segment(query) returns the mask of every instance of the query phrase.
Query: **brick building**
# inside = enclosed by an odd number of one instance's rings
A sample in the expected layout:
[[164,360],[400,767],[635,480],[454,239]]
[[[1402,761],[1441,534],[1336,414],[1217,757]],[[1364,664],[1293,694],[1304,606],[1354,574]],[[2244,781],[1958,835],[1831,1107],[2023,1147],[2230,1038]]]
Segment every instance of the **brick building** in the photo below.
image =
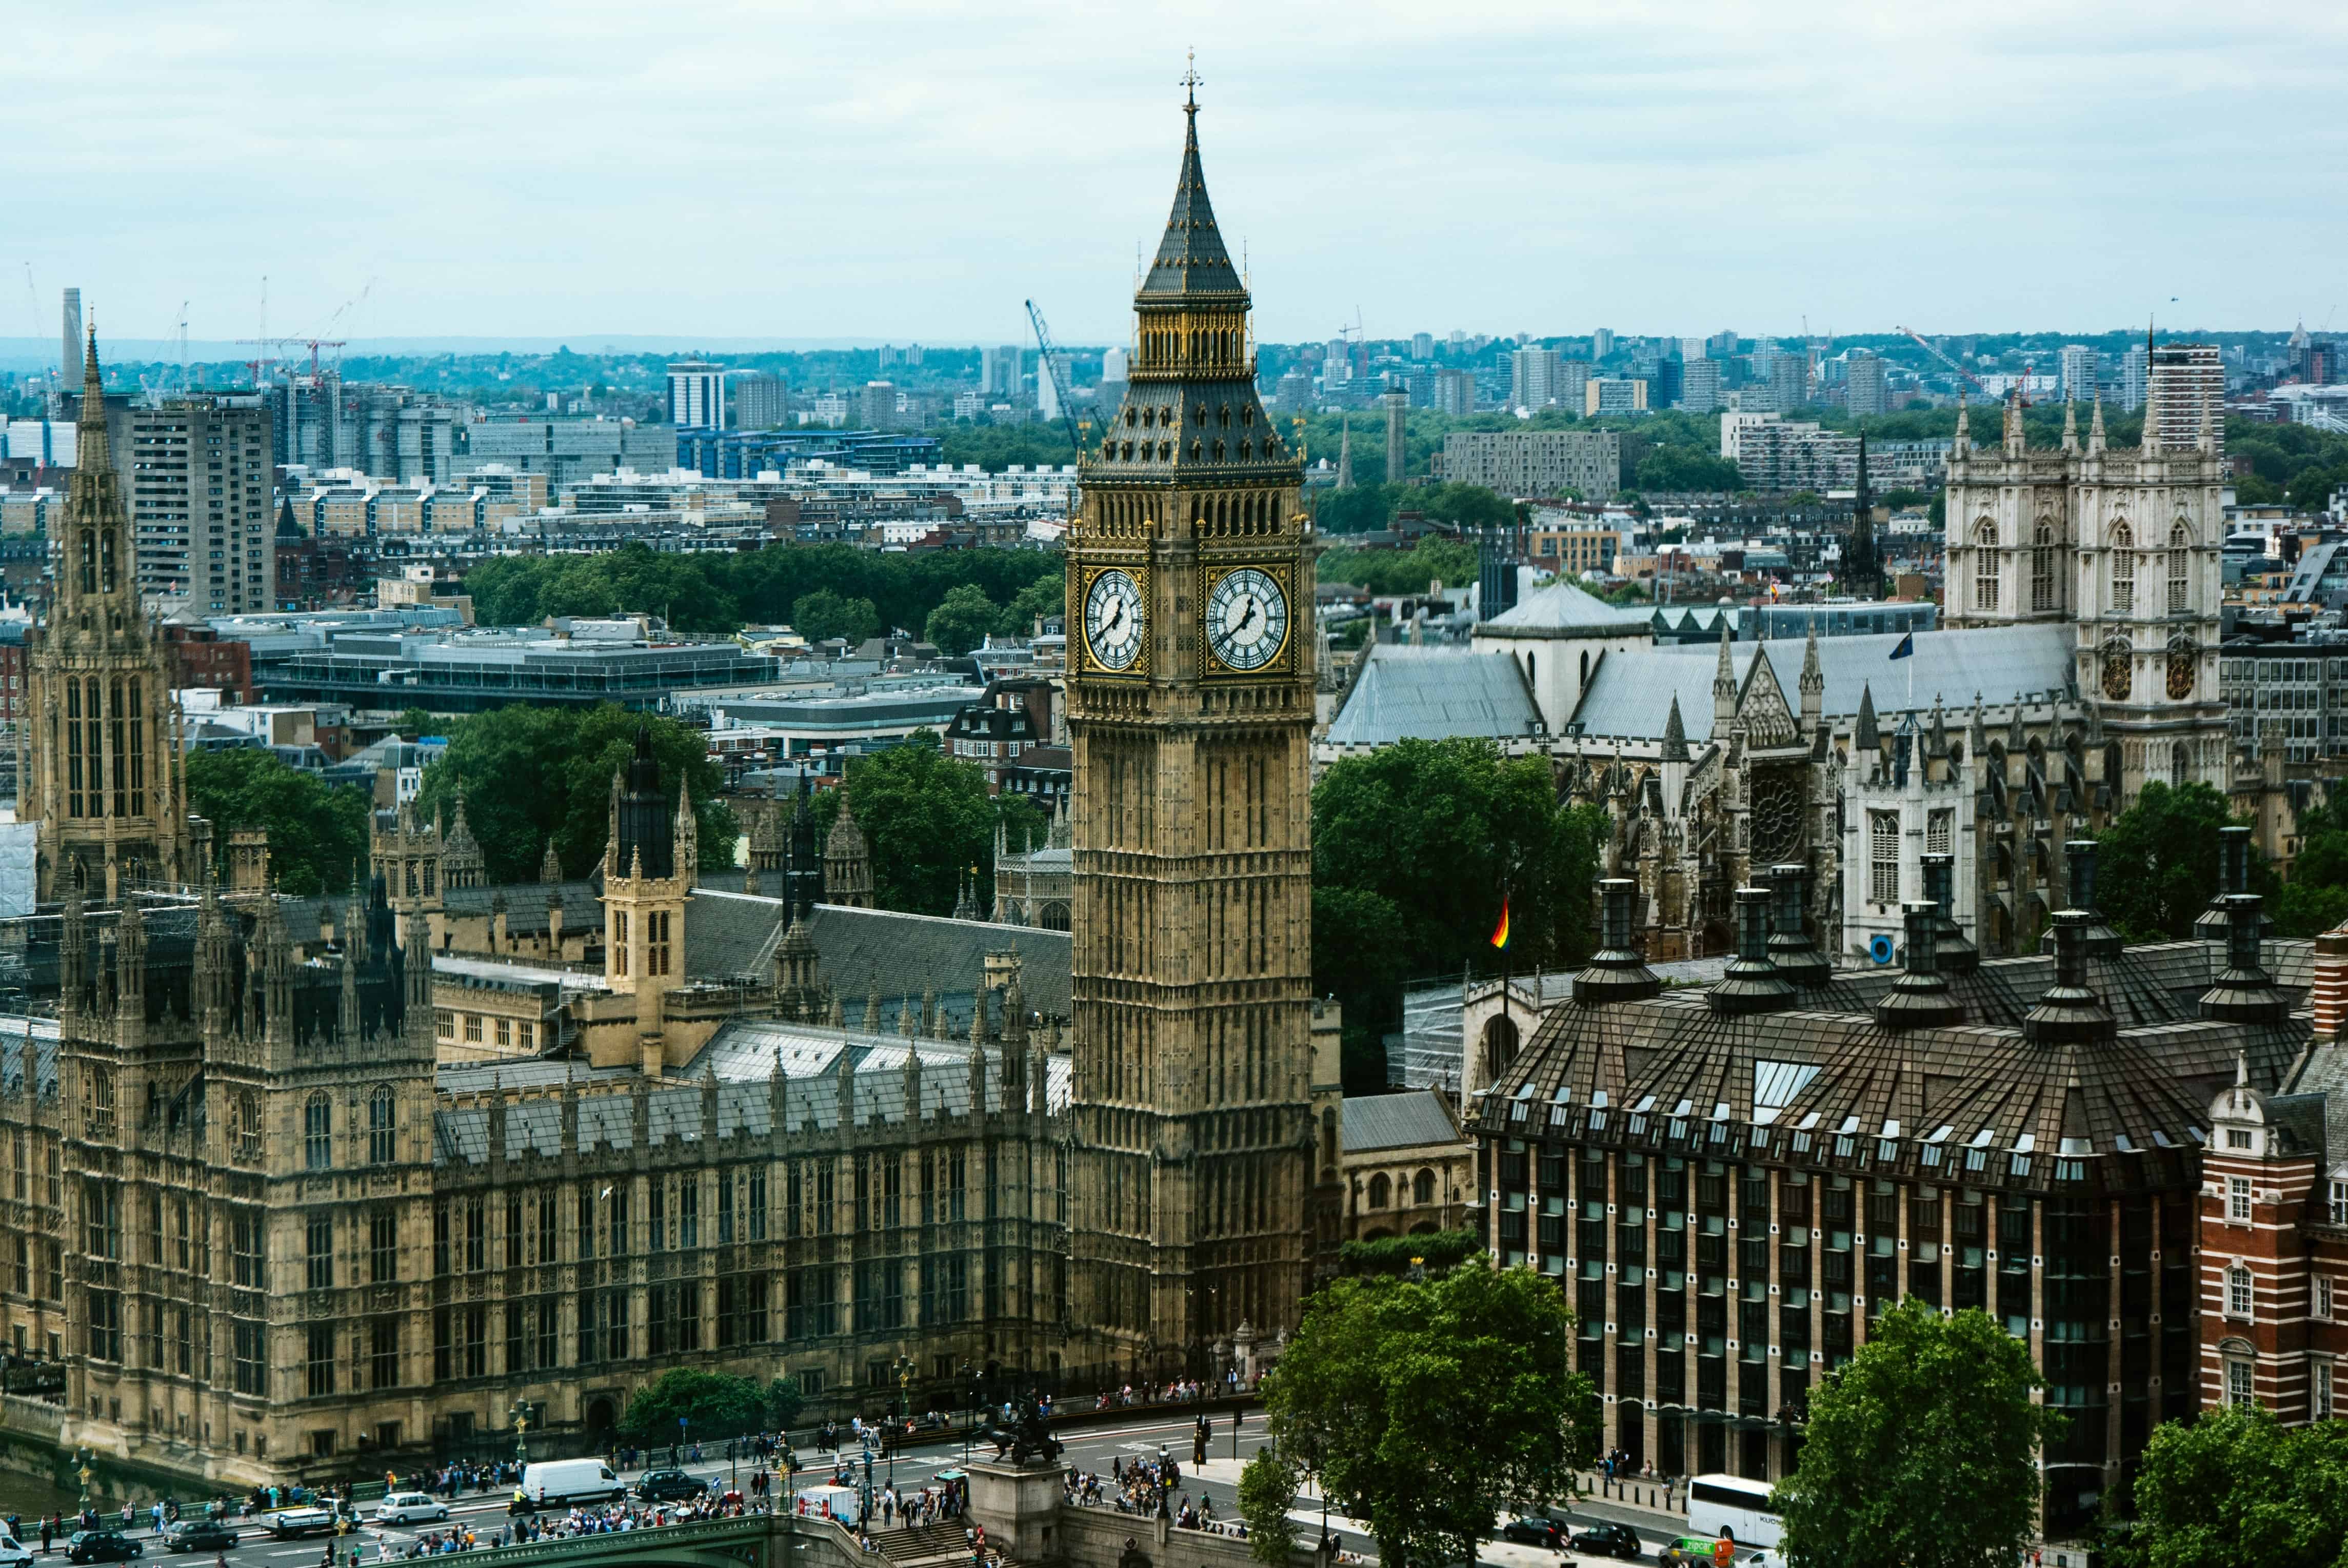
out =
[[250,644],[240,639],[222,639],[211,625],[164,625],[165,652],[172,689],[201,688],[234,694],[233,701],[249,705],[253,697]]

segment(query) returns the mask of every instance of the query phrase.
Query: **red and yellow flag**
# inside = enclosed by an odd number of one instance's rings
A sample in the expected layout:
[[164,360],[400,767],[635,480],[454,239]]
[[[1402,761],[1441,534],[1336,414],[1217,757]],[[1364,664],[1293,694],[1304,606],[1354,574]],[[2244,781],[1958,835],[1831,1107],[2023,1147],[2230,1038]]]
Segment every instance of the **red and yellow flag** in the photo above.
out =
[[1509,900],[1504,894],[1503,905],[1498,923],[1489,938],[1490,944],[1497,949],[1504,949],[1509,942],[1510,931]]

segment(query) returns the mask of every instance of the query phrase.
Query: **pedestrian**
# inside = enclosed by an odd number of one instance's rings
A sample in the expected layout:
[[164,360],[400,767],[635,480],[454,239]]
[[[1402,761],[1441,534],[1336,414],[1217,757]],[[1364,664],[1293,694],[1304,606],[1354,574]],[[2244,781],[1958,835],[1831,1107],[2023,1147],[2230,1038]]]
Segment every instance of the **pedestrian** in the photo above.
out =
[[51,1549],[54,1537],[55,1521],[51,1516],[44,1516],[41,1522],[40,1532],[42,1553],[46,1554]]

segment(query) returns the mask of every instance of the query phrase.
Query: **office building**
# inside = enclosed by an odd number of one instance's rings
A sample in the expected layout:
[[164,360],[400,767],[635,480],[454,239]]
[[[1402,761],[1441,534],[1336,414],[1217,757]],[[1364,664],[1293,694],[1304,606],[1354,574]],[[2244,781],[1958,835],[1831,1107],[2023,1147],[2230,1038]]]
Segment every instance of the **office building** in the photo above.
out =
[[1346,339],[1342,337],[1329,340],[1324,347],[1322,379],[1324,390],[1334,390],[1345,385],[1352,377],[1353,370],[1350,346]]
[[343,431],[340,438],[345,463],[373,478],[407,484],[443,484],[452,479],[462,425],[457,408],[439,398],[405,387],[354,385],[342,387]]
[[1519,430],[1493,432],[1453,432],[1446,436],[1443,470],[1447,480],[1480,485],[1509,497],[1558,497],[1570,491],[1587,502],[1612,499],[1620,489],[1621,436],[1613,431],[1555,430]]
[[1301,364],[1291,367],[1281,378],[1274,394],[1274,403],[1283,412],[1301,413],[1313,406],[1313,387],[1311,373]]
[[730,378],[731,428],[756,431],[774,428],[785,423],[788,413],[787,385],[778,375],[762,372],[738,372]]
[[2102,356],[2092,348],[2080,344],[2064,346],[2058,356],[2061,397],[2069,401],[2092,402],[2101,390]]
[[1431,391],[1432,407],[1437,411],[1450,416],[1461,416],[1474,413],[1477,409],[1477,392],[1474,374],[1469,370],[1444,368],[1436,372]]
[[[1104,385],[1114,384],[1121,387],[1128,382],[1129,376],[1129,356],[1128,351],[1121,347],[1111,346],[1104,351],[1101,378]],[[1107,394],[1104,392],[1101,397],[1101,405],[1105,407],[1112,406]]]
[[724,428],[728,427],[725,366],[699,360],[671,363],[667,367],[669,423],[677,427]]
[[1682,392],[1678,406],[1684,410],[1693,413],[1708,413],[1719,409],[1723,394],[1720,361],[1698,356],[1682,362]]
[[2206,426],[2217,455],[2224,454],[2223,402],[2225,377],[2220,348],[2217,345],[2164,344],[2150,350],[2147,420],[2156,438],[2146,444],[2176,453],[2196,449]]
[[1620,377],[1592,377],[1585,383],[1582,410],[1586,416],[1638,414],[1647,412],[1649,383],[1645,379]]
[[70,380],[82,353],[84,333],[81,294],[78,287],[67,287],[63,290],[61,351],[57,385],[61,391]]
[[646,473],[661,473],[678,460],[679,433],[673,426],[638,423],[626,419],[530,420],[488,422],[461,428],[462,449],[450,463],[452,477],[461,478],[479,469],[499,465],[523,473],[545,475],[550,492],[559,495],[592,476],[626,469]]
[[1890,411],[1885,360],[1862,351],[1854,351],[1847,360],[1846,387],[1849,411],[1854,416],[1869,417],[1886,414]]

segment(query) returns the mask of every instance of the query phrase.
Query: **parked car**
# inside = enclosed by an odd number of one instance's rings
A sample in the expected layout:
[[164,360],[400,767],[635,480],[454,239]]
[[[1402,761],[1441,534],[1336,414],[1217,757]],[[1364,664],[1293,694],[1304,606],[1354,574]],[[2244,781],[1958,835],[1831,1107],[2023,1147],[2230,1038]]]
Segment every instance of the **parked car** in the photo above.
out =
[[4,1531],[0,1531],[0,1568],[31,1568],[36,1559],[35,1553]]
[[199,1517],[182,1519],[167,1526],[163,1539],[166,1549],[174,1553],[196,1551],[223,1551],[236,1545],[240,1539],[239,1532],[232,1526],[216,1518]]
[[638,1480],[635,1491],[640,1499],[648,1501],[675,1501],[696,1498],[704,1495],[705,1483],[681,1469],[663,1468],[646,1471]]
[[1575,1552],[1589,1555],[1612,1556],[1632,1561],[1640,1559],[1643,1549],[1637,1532],[1626,1525],[1611,1522],[1601,1522],[1573,1532],[1570,1543]]
[[1508,1542],[1560,1550],[1565,1543],[1566,1531],[1557,1521],[1541,1515],[1528,1515],[1512,1519],[1502,1529],[1502,1538]]
[[381,1500],[372,1513],[377,1522],[404,1523],[419,1521],[445,1521],[450,1516],[447,1504],[420,1491],[390,1492]]
[[309,1506],[281,1510],[265,1517],[270,1535],[279,1540],[288,1540],[313,1533],[334,1531],[336,1522],[335,1513],[326,1508]]
[[67,1548],[67,1562],[77,1564],[128,1562],[142,1555],[142,1544],[117,1531],[101,1529],[76,1532],[69,1539]]

